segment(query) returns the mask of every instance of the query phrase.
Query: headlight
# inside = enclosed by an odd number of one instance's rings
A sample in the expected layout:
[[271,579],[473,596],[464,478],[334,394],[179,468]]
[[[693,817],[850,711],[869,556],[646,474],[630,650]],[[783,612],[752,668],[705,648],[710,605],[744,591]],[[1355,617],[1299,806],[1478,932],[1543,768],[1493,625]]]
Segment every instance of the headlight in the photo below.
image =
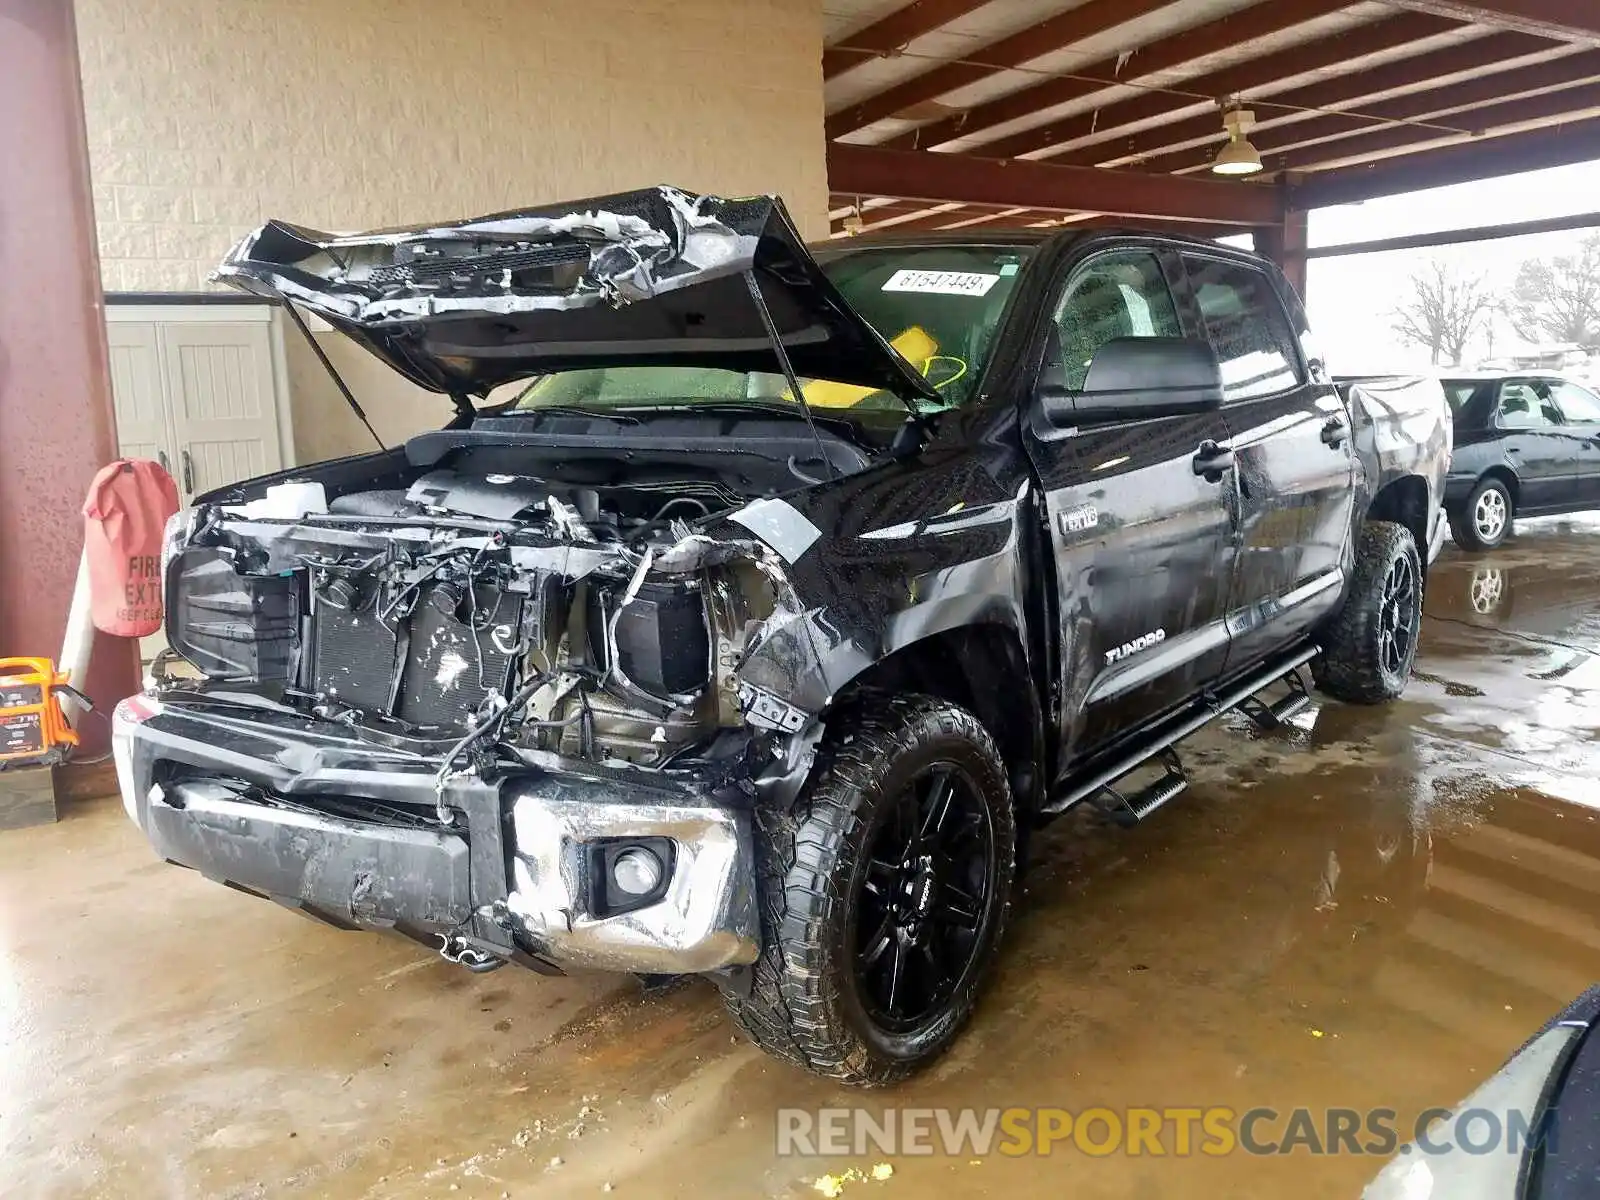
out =
[[194,521],[194,508],[180,509],[167,520],[164,530],[160,560],[160,578],[163,582],[167,579],[169,566],[174,556],[186,546],[191,535]]

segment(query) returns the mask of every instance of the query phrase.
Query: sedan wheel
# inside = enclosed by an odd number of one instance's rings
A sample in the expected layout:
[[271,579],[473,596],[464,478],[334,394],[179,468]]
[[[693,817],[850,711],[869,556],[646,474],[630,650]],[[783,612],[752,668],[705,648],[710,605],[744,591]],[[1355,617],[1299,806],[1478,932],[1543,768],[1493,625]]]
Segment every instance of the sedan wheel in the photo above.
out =
[[1451,531],[1458,546],[1468,550],[1487,550],[1499,545],[1510,534],[1515,514],[1513,501],[1507,483],[1498,477],[1488,477],[1481,481],[1463,503],[1448,510]]
[[1509,515],[1505,494],[1498,489],[1490,488],[1480,492],[1473,514],[1474,527],[1480,538],[1487,543],[1497,543],[1504,534]]

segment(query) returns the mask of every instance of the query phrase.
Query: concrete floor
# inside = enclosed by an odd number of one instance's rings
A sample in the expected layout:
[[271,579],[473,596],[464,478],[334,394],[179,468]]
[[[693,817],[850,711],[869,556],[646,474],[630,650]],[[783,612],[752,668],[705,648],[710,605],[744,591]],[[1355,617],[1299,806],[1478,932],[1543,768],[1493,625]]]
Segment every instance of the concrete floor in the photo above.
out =
[[[1236,720],[1190,742],[1197,786],[1141,829],[1121,833],[1084,814],[1046,832],[997,979],[968,1034],[937,1068],[895,1092],[850,1093],[770,1062],[733,1035],[711,988],[697,984],[652,997],[611,976],[548,979],[511,969],[476,977],[398,939],[335,932],[157,861],[113,801],[77,810],[57,826],[0,835],[0,1191],[8,1196],[189,1197],[591,1196],[807,1196],[817,1175],[876,1160],[777,1158],[775,1109],[866,1106],[1390,1106],[1404,1114],[1461,1099],[1552,1011],[1600,976],[1600,750],[1600,519],[1531,523],[1501,552],[1470,559],[1448,546],[1430,583],[1418,679],[1403,703],[1379,710],[1326,705],[1283,734],[1258,735]],[[1359,1157],[1102,1157],[1066,1152],[1046,1158],[897,1158],[891,1180],[850,1185],[849,1196],[1250,1197],[1354,1197],[1379,1163]]]

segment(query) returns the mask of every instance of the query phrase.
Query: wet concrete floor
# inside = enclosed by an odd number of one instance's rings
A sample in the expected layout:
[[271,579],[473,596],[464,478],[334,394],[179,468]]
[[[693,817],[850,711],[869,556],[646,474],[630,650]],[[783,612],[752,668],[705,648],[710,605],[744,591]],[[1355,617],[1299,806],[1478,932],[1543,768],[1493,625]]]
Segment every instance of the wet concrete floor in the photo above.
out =
[[55,827],[0,834],[0,1195],[30,1197],[347,1197],[814,1196],[817,1177],[889,1163],[890,1178],[847,1183],[849,1197],[1354,1197],[1380,1163],[1371,1157],[1107,1154],[785,1157],[775,1154],[777,1109],[1065,1107],[1393,1108],[1402,1116],[1464,1097],[1552,1012],[1600,976],[1600,750],[1600,519],[1532,522],[1503,550],[1471,558],[1447,546],[1430,583],[1418,679],[1403,702],[1377,710],[1326,704],[1272,735],[1234,719],[1187,744],[1196,786],[1144,826],[1124,833],[1084,813],[1045,832],[989,998],[951,1056],[894,1092],[853,1093],[768,1061],[733,1035],[711,988],[695,983],[653,997],[612,976],[548,979],[511,969],[476,977],[398,939],[336,932],[158,862],[113,801],[78,809]]

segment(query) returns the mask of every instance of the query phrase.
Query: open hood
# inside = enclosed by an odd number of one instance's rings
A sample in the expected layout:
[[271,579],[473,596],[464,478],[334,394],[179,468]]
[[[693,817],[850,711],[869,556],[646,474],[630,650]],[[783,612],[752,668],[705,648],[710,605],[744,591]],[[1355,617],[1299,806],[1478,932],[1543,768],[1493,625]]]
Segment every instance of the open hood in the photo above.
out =
[[449,223],[338,236],[273,221],[242,239],[213,276],[249,293],[310,309],[424,388],[455,395],[483,395],[500,385],[556,370],[619,365],[692,365],[780,373],[781,366],[746,279],[753,274],[797,374],[937,400],[933,387],[849,306],[809,253],[778,198],[724,199],[660,187]]

